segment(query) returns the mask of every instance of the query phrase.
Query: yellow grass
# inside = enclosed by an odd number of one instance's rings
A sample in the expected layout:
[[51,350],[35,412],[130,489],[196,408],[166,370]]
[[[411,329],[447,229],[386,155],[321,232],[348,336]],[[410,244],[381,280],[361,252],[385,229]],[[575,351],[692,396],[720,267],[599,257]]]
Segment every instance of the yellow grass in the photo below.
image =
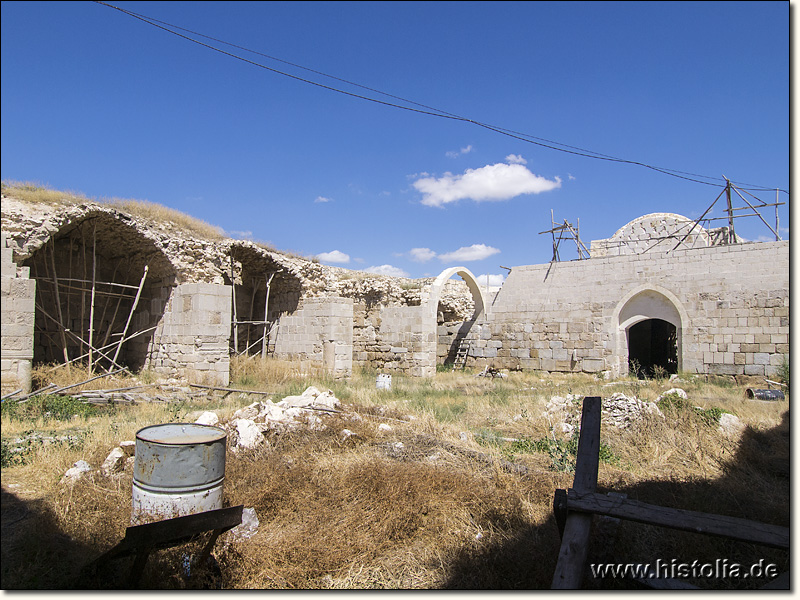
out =
[[170,223],[180,229],[210,240],[218,240],[225,238],[224,231],[220,228],[171,208],[145,200],[112,198],[108,200],[100,200],[89,198],[79,192],[63,191],[54,190],[45,184],[30,182],[3,181],[2,186],[2,194],[27,202],[57,205],[71,205],[89,202],[95,202],[102,203],[132,215],[148,219],[161,224]]
[[[552,508],[554,492],[572,485],[572,472],[556,469],[547,453],[520,450],[504,439],[537,440],[551,434],[542,413],[552,395],[609,395],[618,389],[652,401],[674,383],[626,380],[612,386],[591,377],[512,372],[507,379],[485,379],[468,372],[442,372],[428,380],[393,375],[392,390],[376,390],[374,371],[357,372],[346,382],[303,371],[299,364],[234,358],[231,387],[267,390],[275,401],[313,385],[331,389],[343,404],[341,414],[323,415],[325,430],[267,434],[269,445],[252,452],[228,453],[225,480],[225,505],[254,507],[261,523],[257,535],[239,543],[223,536],[214,550],[221,571],[214,576],[187,578],[179,566],[189,546],[154,553],[143,576],[142,586],[157,588],[198,587],[308,589],[403,588],[548,589],[560,543]],[[3,413],[3,442],[29,431],[84,431],[84,441],[75,447],[37,446],[26,464],[2,468],[4,524],[16,509],[30,515],[3,532],[3,584],[8,588],[117,587],[131,561],[121,561],[90,580],[74,577],[81,567],[120,540],[130,520],[131,470],[110,479],[96,474],[71,486],[58,483],[65,470],[80,458],[97,468],[112,448],[148,424],[192,419],[202,410],[215,410],[224,421],[237,409],[264,397],[217,393],[194,399],[175,397],[174,403],[121,406],[61,423],[43,418],[20,420]],[[617,491],[644,502],[747,518],[782,525],[788,525],[788,402],[755,403],[743,400],[744,388],[695,380],[682,385],[694,405],[723,407],[737,413],[747,427],[741,437],[726,437],[691,409],[644,419],[626,431],[604,427],[601,436],[614,458],[601,463],[598,486],[604,491]],[[624,522],[616,538],[598,529],[592,542],[592,557],[607,554],[626,562],[666,559],[708,560],[725,557],[744,563],[764,558],[788,569],[788,553]],[[695,582],[709,588],[754,587],[755,582]],[[621,583],[589,581],[588,588],[624,587]],[[505,469],[508,463],[527,468],[525,476]]]

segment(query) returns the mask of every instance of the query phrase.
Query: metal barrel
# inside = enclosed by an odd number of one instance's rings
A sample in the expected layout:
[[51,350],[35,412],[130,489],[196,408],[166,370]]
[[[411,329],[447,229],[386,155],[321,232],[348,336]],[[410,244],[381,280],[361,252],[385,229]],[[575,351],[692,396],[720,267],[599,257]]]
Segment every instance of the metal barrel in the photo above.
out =
[[749,388],[745,390],[747,399],[754,399],[772,401],[784,400],[785,396],[783,392],[779,390],[763,389],[753,389]]
[[132,501],[132,523],[166,519],[222,508],[222,494],[224,479],[226,448],[226,433],[222,428],[192,423],[172,423],[145,427],[136,433]]

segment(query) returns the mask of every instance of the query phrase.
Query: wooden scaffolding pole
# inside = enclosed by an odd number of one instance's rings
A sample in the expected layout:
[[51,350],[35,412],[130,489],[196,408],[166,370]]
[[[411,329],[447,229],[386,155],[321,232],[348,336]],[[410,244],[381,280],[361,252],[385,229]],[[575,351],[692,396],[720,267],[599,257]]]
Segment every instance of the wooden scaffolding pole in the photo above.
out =
[[93,222],[93,226],[92,239],[93,243],[92,252],[92,276],[91,285],[90,308],[90,312],[88,332],[88,343],[89,347],[88,366],[88,370],[91,374],[93,365],[93,358],[92,354],[94,327],[94,320],[96,289],[96,222]]
[[261,353],[262,359],[266,357],[267,347],[268,327],[268,315],[269,299],[271,282],[275,274],[274,272],[266,278],[266,293],[265,298],[264,321],[264,331],[262,339],[262,349]]
[[238,355],[238,318],[236,296],[236,288],[234,268],[234,260],[232,256],[230,258],[230,272],[232,291],[233,325],[234,349],[234,353]]
[[120,340],[117,345],[113,360],[112,362],[116,363],[117,358],[120,351],[126,335],[141,294],[142,289],[148,273],[149,265],[145,265],[143,274],[132,306],[130,311]]
[[69,362],[68,348],[65,330],[66,328],[63,322],[63,316],[60,299],[58,280],[56,272],[55,259],[55,243],[53,238],[51,238],[51,262],[55,287],[55,300],[57,309],[59,329],[63,348],[64,362],[65,364]]

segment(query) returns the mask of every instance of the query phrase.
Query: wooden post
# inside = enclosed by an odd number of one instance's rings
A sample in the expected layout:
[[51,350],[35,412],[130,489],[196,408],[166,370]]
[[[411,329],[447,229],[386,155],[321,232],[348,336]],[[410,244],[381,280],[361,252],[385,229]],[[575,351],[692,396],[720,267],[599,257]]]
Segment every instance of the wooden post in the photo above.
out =
[[729,238],[728,243],[730,244],[735,243],[736,238],[734,228],[734,220],[731,196],[731,185],[730,181],[726,179],[727,184],[726,187],[727,211],[728,215],[729,233]]
[[126,334],[139,300],[142,289],[148,272],[149,266],[145,264],[144,270],[136,295],[123,331],[112,361],[114,363],[116,363],[117,358],[122,346],[122,344],[125,340]]
[[53,238],[50,239],[52,244],[51,249],[51,261],[53,272],[55,295],[55,300],[57,308],[58,320],[63,348],[64,360],[65,364],[69,362],[68,350],[65,331],[64,332],[65,326],[63,322],[63,316],[60,299],[58,278],[56,274],[55,257],[55,243]]
[[232,288],[233,321],[234,354],[238,354],[238,319],[236,297],[235,287],[234,260],[232,256],[230,258],[230,272]]
[[[591,529],[592,515],[572,511],[567,517],[557,564],[550,589],[581,589],[588,549],[589,536]],[[580,437],[578,447],[573,488],[580,493],[596,492],[599,463],[601,409],[602,399],[598,397],[586,397],[583,402]]]
[[775,228],[776,236],[776,241],[780,241],[779,230],[779,214],[778,210],[779,200],[779,189],[776,189],[776,193],[775,216],[776,224]]
[[94,322],[96,287],[96,223],[93,221],[93,239],[92,258],[93,262],[92,267],[92,284],[90,302],[90,312],[88,334],[89,355],[88,358],[88,370],[90,374],[92,372],[93,360],[92,352],[93,344]]
[[269,303],[270,285],[275,273],[272,273],[266,280],[265,310],[264,311],[264,331],[262,339],[262,349],[261,353],[262,359],[265,358],[267,349],[268,320],[268,311]]

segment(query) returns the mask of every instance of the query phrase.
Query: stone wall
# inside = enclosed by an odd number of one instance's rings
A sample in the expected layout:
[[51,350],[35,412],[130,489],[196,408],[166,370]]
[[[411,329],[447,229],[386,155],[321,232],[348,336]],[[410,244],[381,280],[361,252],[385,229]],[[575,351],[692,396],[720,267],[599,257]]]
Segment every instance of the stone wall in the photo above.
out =
[[230,363],[228,346],[230,333],[231,305],[231,287],[204,283],[191,283],[177,286],[166,304],[164,315],[152,339],[148,364],[155,371],[167,376],[180,377],[196,383],[206,383],[211,385],[228,386],[230,379]]
[[[493,305],[489,326],[492,339],[502,342],[495,364],[502,367],[540,369],[550,371],[627,372],[627,347],[625,321],[634,321],[637,310],[645,317],[679,320],[680,369],[688,372],[760,375],[772,375],[789,349],[789,242],[770,242],[676,250],[669,252],[604,257],[514,268]],[[626,306],[632,315],[626,318]]]
[[274,356],[281,359],[296,360],[316,368],[321,368],[335,377],[347,377],[352,373],[353,361],[353,300],[344,298],[313,298],[305,301],[297,311],[280,319],[274,338],[275,349]]
[[7,247],[5,233],[0,238],[0,252],[1,256],[0,297],[2,308],[0,347],[0,370],[2,386],[2,393],[9,393],[17,388],[29,393],[31,385],[31,370],[33,355],[33,343],[36,282],[29,278],[28,268],[18,268],[14,262],[12,249]]
[[[272,327],[268,347],[279,357],[294,357],[344,377],[358,365],[418,376],[434,375],[437,364],[452,356],[460,338],[471,341],[471,365],[544,370],[626,373],[631,347],[638,347],[641,326],[664,322],[677,352],[675,367],[690,372],[772,375],[789,350],[789,242],[731,244],[727,231],[706,230],[685,217],[668,213],[645,215],[623,226],[611,238],[592,242],[592,259],[515,267],[498,293],[487,295],[463,266],[445,270],[438,278],[412,280],[361,273],[274,251],[249,241],[203,236],[168,219],[155,220],[86,200],[46,204],[25,202],[3,195],[2,228],[9,244],[3,255],[3,374],[30,368],[28,330],[33,330],[29,311],[32,295],[46,293],[56,283],[47,270],[73,270],[73,248],[98,234],[98,274],[106,280],[127,269],[133,278],[116,282],[134,288],[145,264],[152,268],[131,331],[142,331],[157,325],[156,335],[143,335],[125,343],[128,362],[146,355],[149,366],[168,372],[226,381],[234,294],[238,319],[251,322],[238,328],[239,352],[251,346],[259,353],[265,312]],[[119,331],[128,310],[123,306],[118,318],[107,319],[106,331]],[[57,360],[59,348],[53,346],[33,360]],[[39,338],[56,340],[53,325]],[[51,298],[43,298],[46,310],[56,310]],[[31,280],[18,266],[31,265]],[[89,330],[83,315],[77,329]],[[133,256],[133,264],[120,262]],[[464,281],[448,279],[459,274]]]

